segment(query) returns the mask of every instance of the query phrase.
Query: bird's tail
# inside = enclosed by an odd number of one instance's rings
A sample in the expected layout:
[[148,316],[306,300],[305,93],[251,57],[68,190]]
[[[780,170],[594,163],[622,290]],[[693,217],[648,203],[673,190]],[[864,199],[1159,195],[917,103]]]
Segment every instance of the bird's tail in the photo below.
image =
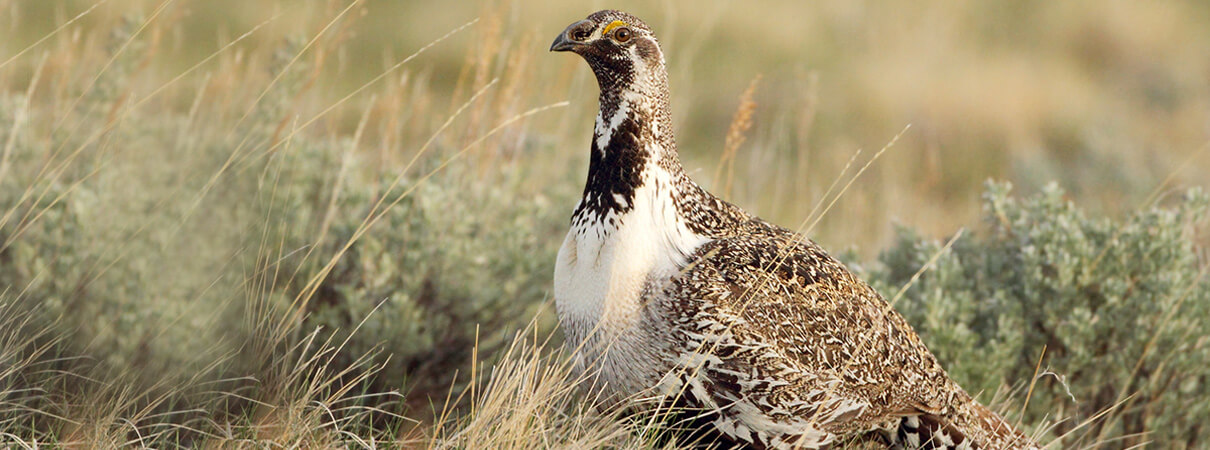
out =
[[980,447],[974,443],[963,433],[941,421],[938,417],[930,415],[915,415],[902,418],[895,432],[893,440],[900,447],[908,449],[972,449]]
[[910,449],[945,449],[952,450],[975,449],[996,450],[1019,449],[1039,449],[1038,445],[997,414],[972,399],[962,406],[943,416],[925,414],[909,416],[902,418],[892,437],[892,441],[899,447]]

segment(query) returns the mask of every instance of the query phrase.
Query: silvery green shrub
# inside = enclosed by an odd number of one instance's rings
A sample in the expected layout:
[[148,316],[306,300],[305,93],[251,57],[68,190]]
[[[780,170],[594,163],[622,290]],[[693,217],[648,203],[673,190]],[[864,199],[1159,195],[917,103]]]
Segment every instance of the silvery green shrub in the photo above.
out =
[[1203,230],[1209,201],[1205,192],[1193,188],[1163,207],[1146,208],[1120,220],[1088,216],[1064,197],[1064,192],[1053,184],[1027,200],[1010,196],[1010,184],[989,183],[984,198],[982,226],[958,238],[950,250],[942,252],[944,242],[922,239],[908,229],[900,229],[895,244],[880,256],[881,267],[870,274],[879,290],[891,296],[939,251],[935,266],[923,273],[894,306],[912,323],[957,381],[987,402],[1002,384],[1017,387],[1012,403],[1019,409],[1037,367],[1038,377],[1025,412],[1024,424],[1063,419],[1048,435],[1059,436],[1104,410],[1109,412],[1066,437],[1065,445],[1096,443],[1123,436],[1124,440],[1105,443],[1118,448],[1149,441],[1161,448],[1205,445],[1210,438],[1210,361],[1210,281],[1197,239]]

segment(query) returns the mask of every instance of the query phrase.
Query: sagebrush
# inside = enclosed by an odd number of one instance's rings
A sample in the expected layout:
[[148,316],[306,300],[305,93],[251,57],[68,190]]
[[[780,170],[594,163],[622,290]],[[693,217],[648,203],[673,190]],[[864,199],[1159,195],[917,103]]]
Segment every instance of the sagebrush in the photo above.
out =
[[[672,446],[654,424],[585,405],[566,366],[548,299],[554,256],[581,185],[596,93],[583,67],[541,59],[549,34],[568,18],[546,4],[477,5],[456,23],[421,3],[263,2],[228,8],[143,0],[0,2],[0,68],[0,445],[377,447],[518,448],[608,445],[626,449]],[[1207,443],[1206,326],[1205,195],[1196,190],[1133,207],[1201,134],[1200,47],[1199,4],[1187,1],[1168,41],[1120,17],[1152,23],[1169,13],[1121,4],[1063,16],[1069,5],[1047,6],[1008,17],[992,2],[969,8],[920,8],[912,1],[868,10],[869,28],[892,34],[886,40],[855,32],[848,1],[794,5],[819,26],[785,28],[811,34],[812,67],[781,68],[788,40],[761,27],[765,51],[740,52],[710,43],[746,29],[739,15],[729,24],[711,22],[708,8],[679,6],[687,20],[665,13],[677,104],[689,105],[678,130],[687,166],[748,207],[788,226],[813,209],[845,171],[856,146],[880,145],[909,121],[913,130],[854,185],[810,234],[826,245],[857,241],[859,255],[875,255],[889,233],[888,217],[907,212],[909,222],[879,259],[850,257],[888,299],[910,284],[896,304],[961,383],[1044,437],[1066,436],[1063,445],[1197,447]],[[973,72],[906,72],[889,53],[939,40],[936,33],[987,38],[947,41],[926,63],[951,54]],[[1057,57],[1031,73],[1056,85],[979,84],[1018,78],[1014,63],[1040,42],[1005,38],[1001,22],[1046,42]],[[1015,180],[1026,191],[1053,179],[1070,188],[1012,197],[1003,183],[986,187],[983,223],[967,223],[979,182],[991,174]],[[727,148],[722,132],[738,101],[752,134]],[[442,30],[389,43],[401,20]],[[967,97],[918,96],[917,82],[980,94]],[[962,225],[972,227],[948,249],[927,236]],[[1037,24],[1065,18],[1096,33],[1071,33]],[[1102,56],[1081,59],[1061,56],[1087,48]],[[886,27],[940,21],[961,27]],[[766,74],[750,95],[740,94],[759,71]],[[1180,186],[1205,181],[1196,175],[1174,178]],[[1005,59],[979,56],[985,43]],[[906,80],[900,91],[878,81]],[[1154,44],[1169,52],[1140,52]]]

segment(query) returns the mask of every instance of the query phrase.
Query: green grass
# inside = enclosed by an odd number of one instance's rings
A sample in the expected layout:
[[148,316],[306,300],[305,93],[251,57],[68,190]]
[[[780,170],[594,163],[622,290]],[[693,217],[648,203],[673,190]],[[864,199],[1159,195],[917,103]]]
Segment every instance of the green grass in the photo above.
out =
[[[657,424],[595,408],[575,390],[548,304],[553,260],[582,182],[597,91],[581,60],[544,51],[556,31],[591,12],[578,5],[366,2],[10,1],[0,0],[0,333],[0,442],[7,446],[311,446],[506,448],[675,445],[656,437]],[[896,303],[963,385],[1046,441],[1067,433],[1063,445],[1197,447],[1207,441],[1205,313],[1205,226],[1197,194],[1182,200],[1172,193],[1208,183],[1206,158],[1210,10],[1192,0],[1151,6],[1122,2],[937,5],[786,1],[755,11],[733,4],[621,4],[656,26],[669,57],[678,135],[688,170],[741,205],[782,225],[816,222],[809,234],[850,261],[890,298],[934,257]],[[911,127],[820,217],[811,214],[876,153],[909,123]],[[753,121],[743,141],[726,136],[736,109]],[[1021,194],[1010,196],[987,178],[1012,180]],[[940,243],[962,227],[969,230],[946,251]]]

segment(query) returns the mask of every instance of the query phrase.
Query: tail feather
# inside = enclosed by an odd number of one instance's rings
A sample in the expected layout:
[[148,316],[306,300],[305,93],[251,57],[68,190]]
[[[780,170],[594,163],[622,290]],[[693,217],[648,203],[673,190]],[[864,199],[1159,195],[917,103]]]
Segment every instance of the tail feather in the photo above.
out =
[[945,423],[935,416],[929,415],[916,415],[906,417],[902,419],[895,433],[896,442],[902,447],[912,449],[944,449],[961,450],[982,448],[972,442],[970,438],[956,428]]
[[893,439],[896,445],[907,449],[984,450],[1039,449],[1038,445],[995,413],[971,399],[969,403],[944,416],[925,414],[903,417],[893,435]]

